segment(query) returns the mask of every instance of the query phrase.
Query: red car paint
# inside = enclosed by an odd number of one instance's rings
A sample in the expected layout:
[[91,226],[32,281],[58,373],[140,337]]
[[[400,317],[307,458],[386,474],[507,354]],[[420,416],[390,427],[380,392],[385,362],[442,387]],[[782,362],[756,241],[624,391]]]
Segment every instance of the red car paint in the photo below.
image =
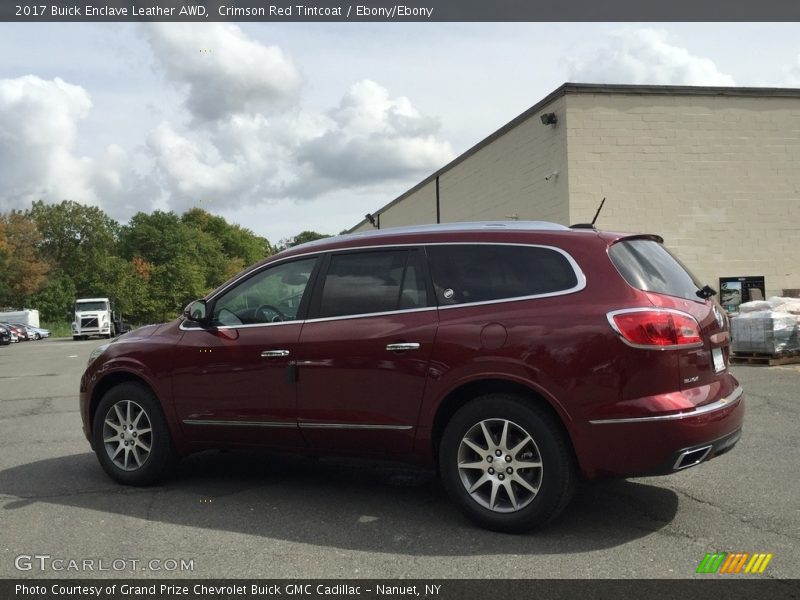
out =
[[[116,340],[86,369],[79,389],[84,431],[91,442],[93,412],[105,392],[121,381],[139,380],[149,387],[161,403],[176,448],[181,454],[212,447],[251,445],[327,454],[353,454],[406,460],[428,466],[436,465],[437,444],[448,419],[461,404],[487,390],[508,390],[549,406],[566,430],[581,473],[588,478],[666,473],[677,469],[679,452],[698,446],[713,445],[702,461],[733,447],[743,423],[744,403],[737,380],[727,371],[729,328],[711,299],[681,297],[639,289],[627,282],[609,256],[609,247],[626,240],[655,238],[580,229],[559,229],[508,223],[502,226],[469,224],[380,231],[371,234],[335,237],[292,248],[257,264],[207,296],[209,305],[250,275],[294,257],[317,256],[321,263],[330,255],[362,248],[426,248],[437,244],[530,245],[557,248],[573,260],[586,284],[570,293],[446,306],[432,293],[425,308],[327,319],[317,317],[319,285],[307,284],[301,310],[310,311],[297,320],[274,326],[189,327],[185,319],[133,331]],[[698,321],[702,341],[696,346],[675,349],[639,348],[627,344],[609,322],[609,312],[642,308],[678,310]],[[721,349],[726,368],[715,373],[712,349]],[[418,343],[413,351],[387,351],[387,344]],[[262,351],[287,351],[287,356],[263,357]],[[426,265],[427,287],[433,288]]]

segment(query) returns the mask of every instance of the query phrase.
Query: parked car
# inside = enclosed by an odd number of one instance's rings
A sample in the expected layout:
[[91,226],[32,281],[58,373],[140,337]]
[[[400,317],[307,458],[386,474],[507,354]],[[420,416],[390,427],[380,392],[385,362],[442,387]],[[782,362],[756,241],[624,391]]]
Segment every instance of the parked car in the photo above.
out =
[[83,429],[107,475],[122,484],[147,485],[165,478],[180,456],[207,448],[252,445],[300,452],[402,459],[437,469],[446,489],[465,514],[482,526],[503,531],[525,531],[551,521],[566,507],[578,476],[588,479],[666,474],[692,467],[731,450],[740,437],[744,414],[743,389],[728,371],[729,341],[728,320],[706,287],[666,250],[657,235],[632,235],[534,222],[459,224],[392,229],[325,239],[294,247],[253,266],[187,308],[182,319],[141,328],[93,351],[79,388]]
[[16,340],[12,339],[12,341],[29,341],[28,333],[25,328],[6,322],[2,322],[1,324],[15,333]]
[[0,325],[0,345],[9,345],[11,342],[11,333],[9,329],[2,325]]
[[43,328],[35,327],[30,325],[17,323],[11,323],[16,326],[24,328],[26,331],[29,339],[34,340],[39,340],[43,338],[50,337],[51,334],[49,330]]

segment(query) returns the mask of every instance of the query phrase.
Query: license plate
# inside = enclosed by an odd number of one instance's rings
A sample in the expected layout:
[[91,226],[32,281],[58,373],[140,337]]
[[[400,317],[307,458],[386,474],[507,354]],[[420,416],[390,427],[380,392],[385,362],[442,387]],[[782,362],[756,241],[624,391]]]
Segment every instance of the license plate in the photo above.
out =
[[725,370],[725,365],[723,353],[722,348],[712,348],[712,355],[714,370],[715,374]]

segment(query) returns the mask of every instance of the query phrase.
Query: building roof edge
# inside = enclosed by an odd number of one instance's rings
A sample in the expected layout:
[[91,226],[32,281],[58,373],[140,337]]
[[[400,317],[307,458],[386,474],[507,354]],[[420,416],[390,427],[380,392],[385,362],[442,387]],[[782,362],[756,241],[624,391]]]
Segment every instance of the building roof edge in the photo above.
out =
[[[379,215],[432,182],[438,177],[462,162],[537,113],[557,99],[568,94],[688,95],[703,96],[768,97],[791,97],[800,98],[800,88],[745,87],[695,86],[663,85],[614,84],[574,83],[566,82],[538,102],[486,137],[408,190],[374,212],[373,215]],[[368,222],[366,218],[345,232],[350,233]]]

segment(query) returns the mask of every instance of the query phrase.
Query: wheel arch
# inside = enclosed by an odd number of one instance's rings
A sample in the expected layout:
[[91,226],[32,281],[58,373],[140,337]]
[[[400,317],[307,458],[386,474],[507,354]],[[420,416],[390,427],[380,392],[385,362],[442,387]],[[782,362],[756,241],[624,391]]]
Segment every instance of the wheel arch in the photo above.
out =
[[464,383],[450,391],[441,401],[436,409],[431,431],[432,456],[438,456],[440,440],[448,423],[454,414],[463,406],[474,398],[493,393],[503,393],[510,394],[524,398],[549,413],[558,425],[568,441],[574,457],[578,458],[570,429],[567,424],[568,415],[563,415],[546,397],[543,393],[528,385],[513,380],[494,377],[474,380]]
[[[158,396],[152,386],[143,378],[129,371],[114,371],[102,378],[93,388],[89,408],[89,422],[90,433],[93,426],[96,410],[103,396],[112,388],[123,383],[131,382],[139,384],[148,389],[159,402]],[[162,404],[162,411],[165,409]]]

